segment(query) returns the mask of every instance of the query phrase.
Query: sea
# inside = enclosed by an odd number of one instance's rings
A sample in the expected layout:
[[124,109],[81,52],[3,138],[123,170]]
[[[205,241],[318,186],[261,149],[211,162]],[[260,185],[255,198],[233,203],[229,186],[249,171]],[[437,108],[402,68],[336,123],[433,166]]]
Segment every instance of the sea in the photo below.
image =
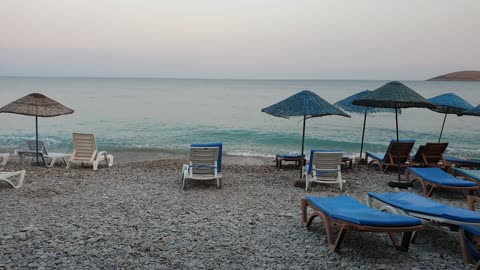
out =
[[[0,107],[31,93],[41,93],[75,110],[73,114],[55,117],[38,119],[39,138],[45,141],[50,152],[72,152],[72,132],[95,133],[99,150],[116,151],[157,152],[180,154],[187,153],[191,143],[223,142],[225,155],[252,157],[271,157],[279,153],[300,153],[301,146],[303,118],[293,117],[289,119],[274,117],[260,111],[302,90],[310,90],[332,104],[355,93],[368,89],[373,90],[389,82],[372,80],[251,80],[195,79],[117,78],[0,77]],[[347,156],[359,155],[364,114],[347,113],[352,117],[328,116],[308,119],[306,124],[305,153],[313,149],[342,149]],[[448,154],[470,158],[480,158],[480,117],[448,115],[441,141],[449,142]],[[416,147],[427,142],[437,142],[444,115],[427,109],[407,108],[399,116],[399,139],[416,139]],[[20,149],[25,147],[25,140],[35,139],[35,117],[0,112],[0,148]],[[400,81],[427,99],[445,93],[454,93],[469,101],[474,107],[480,103],[480,82]],[[364,151],[384,152],[391,138],[396,138],[395,127],[395,115],[391,113],[368,114],[366,125]]]

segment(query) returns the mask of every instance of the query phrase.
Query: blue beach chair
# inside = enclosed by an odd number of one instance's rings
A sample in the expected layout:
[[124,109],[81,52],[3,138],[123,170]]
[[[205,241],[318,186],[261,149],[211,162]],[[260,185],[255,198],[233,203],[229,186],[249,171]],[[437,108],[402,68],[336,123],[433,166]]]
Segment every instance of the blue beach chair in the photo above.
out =
[[470,180],[474,181],[478,184],[480,184],[480,170],[470,170],[458,168],[454,167],[453,170],[454,174]]
[[342,186],[346,181],[342,179],[341,166],[343,154],[342,150],[311,150],[309,164],[304,167],[305,185],[306,192],[308,191],[312,182],[322,183],[327,184],[339,184],[340,189],[342,192]]
[[[478,247],[478,243],[480,243],[480,226],[462,225],[459,230],[458,234],[461,250],[465,265],[472,264],[476,264],[474,269],[480,269],[480,253]],[[480,202],[480,198],[471,196],[468,196],[468,206],[471,211],[475,211],[475,203]],[[477,245],[474,244],[477,243]]]
[[209,143],[207,144],[192,144],[190,148],[190,157],[189,164],[184,164],[182,168],[182,189],[185,189],[186,180],[217,180],[217,187],[221,189],[222,183],[222,177],[221,173],[222,165],[222,143]]
[[[384,232],[388,233],[396,249],[402,251],[407,251],[411,240],[412,232],[424,229],[419,219],[382,212],[372,208],[368,207],[349,196],[329,197],[320,197],[308,196],[301,200],[302,220],[303,225],[308,228],[316,216],[320,217],[325,228],[329,249],[335,252],[339,252],[341,244],[347,232],[352,230],[363,232]],[[339,226],[340,230],[336,239],[333,230],[334,225]],[[310,207],[313,211],[307,219],[307,208]],[[395,233],[403,233],[401,240],[394,236]]]
[[435,188],[449,189],[467,191],[471,194],[475,191],[480,192],[478,184],[474,182],[461,179],[451,175],[445,172],[439,168],[434,167],[430,168],[413,168],[411,167],[407,169],[406,177],[408,181],[411,174],[412,175],[420,180],[425,196],[430,197],[432,194]]
[[448,165],[451,166],[459,167],[476,168],[480,168],[480,160],[472,159],[464,159],[456,157],[450,156],[445,156],[445,160]]
[[381,172],[384,173],[389,166],[396,167],[400,164],[400,167],[405,167],[413,165],[410,154],[416,140],[399,140],[397,143],[397,140],[391,140],[389,145],[385,153],[378,153],[366,152],[366,160],[371,159],[371,161],[367,164],[374,164],[378,165]]

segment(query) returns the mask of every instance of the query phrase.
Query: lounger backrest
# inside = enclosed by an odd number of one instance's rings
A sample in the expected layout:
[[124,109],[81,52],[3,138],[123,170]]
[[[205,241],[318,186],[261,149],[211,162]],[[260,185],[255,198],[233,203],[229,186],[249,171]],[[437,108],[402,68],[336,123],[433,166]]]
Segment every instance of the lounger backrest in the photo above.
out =
[[94,134],[77,133],[73,133],[74,155],[74,159],[77,160],[82,160],[89,161],[93,159],[97,153],[97,148],[95,136]]
[[448,146],[448,143],[426,143],[422,153],[423,161],[424,162],[428,164],[436,164],[441,161],[443,161],[443,155],[445,151]]
[[219,153],[219,147],[190,147],[190,164],[192,167],[192,174],[213,174],[216,167],[217,162]]
[[[323,151],[317,151],[313,153],[312,165],[315,169],[320,170],[334,170],[338,169],[341,164],[342,159],[343,155],[343,152],[339,151],[330,151],[327,150]],[[327,173],[322,173],[321,176],[328,177],[333,177],[337,176],[338,172],[329,172]]]
[[415,141],[416,140],[399,140],[397,143],[397,140],[391,140],[389,147],[388,147],[383,161],[388,162],[392,161],[395,163],[404,163],[409,160],[410,160],[410,153],[414,145]]
[[192,144],[191,147],[217,147],[219,150],[217,162],[218,172],[221,172],[222,170],[222,157],[223,143],[215,142],[213,143],[208,143],[196,144]]
[[[28,140],[26,141],[27,147],[27,149],[30,151],[36,151],[36,141],[34,140]],[[39,140],[38,142],[38,146],[39,154],[40,152],[45,154],[48,155],[45,144],[43,141]]]

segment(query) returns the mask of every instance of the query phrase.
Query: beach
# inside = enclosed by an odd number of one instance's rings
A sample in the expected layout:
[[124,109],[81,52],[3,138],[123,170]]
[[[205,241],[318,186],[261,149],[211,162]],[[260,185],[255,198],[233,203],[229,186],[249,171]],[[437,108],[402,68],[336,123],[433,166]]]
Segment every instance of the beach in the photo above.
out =
[[[381,174],[373,168],[363,166],[345,170],[343,176],[347,182],[342,193],[336,185],[314,185],[307,194],[301,185],[297,169],[278,170],[270,158],[225,157],[223,169],[223,187],[218,189],[213,181],[188,183],[185,191],[181,189],[180,175],[181,167],[188,159],[185,155],[166,155],[160,159],[156,156],[144,161],[130,153],[114,153],[120,162],[109,168],[104,165],[97,171],[79,166],[68,169],[61,165],[48,168],[25,165],[27,172],[23,186],[18,189],[1,188],[0,193],[1,216],[0,223],[0,269],[95,269],[99,268],[110,269],[403,269],[465,269],[456,233],[440,227],[428,226],[419,233],[407,252],[396,251],[386,233],[369,233],[349,232],[346,236],[339,254],[329,251],[325,231],[318,218],[310,229],[305,229],[301,222],[300,200],[307,195],[328,196],[349,195],[364,203],[368,191],[394,191],[386,182],[396,180],[396,172]],[[466,208],[466,197],[458,192],[438,191],[433,194],[432,200]],[[14,159],[4,167],[8,171],[20,169],[18,162]],[[421,194],[421,185],[416,182],[410,192]]]

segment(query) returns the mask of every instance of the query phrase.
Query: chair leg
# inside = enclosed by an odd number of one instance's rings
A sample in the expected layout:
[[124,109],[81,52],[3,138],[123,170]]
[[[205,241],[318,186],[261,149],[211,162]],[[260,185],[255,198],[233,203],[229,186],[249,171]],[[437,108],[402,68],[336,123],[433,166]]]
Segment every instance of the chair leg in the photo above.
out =
[[56,159],[58,158],[54,157],[50,159],[52,160],[51,161],[50,164],[46,163],[47,167],[53,167],[56,162]]
[[401,241],[397,241],[399,240],[394,236],[398,234],[399,233],[388,233],[392,242],[397,250],[405,252],[408,251],[409,245],[412,239],[412,232],[404,232],[403,234],[402,232],[402,237]]
[[94,161],[93,162],[93,169],[94,171],[98,169],[99,162],[100,161],[96,160]]

